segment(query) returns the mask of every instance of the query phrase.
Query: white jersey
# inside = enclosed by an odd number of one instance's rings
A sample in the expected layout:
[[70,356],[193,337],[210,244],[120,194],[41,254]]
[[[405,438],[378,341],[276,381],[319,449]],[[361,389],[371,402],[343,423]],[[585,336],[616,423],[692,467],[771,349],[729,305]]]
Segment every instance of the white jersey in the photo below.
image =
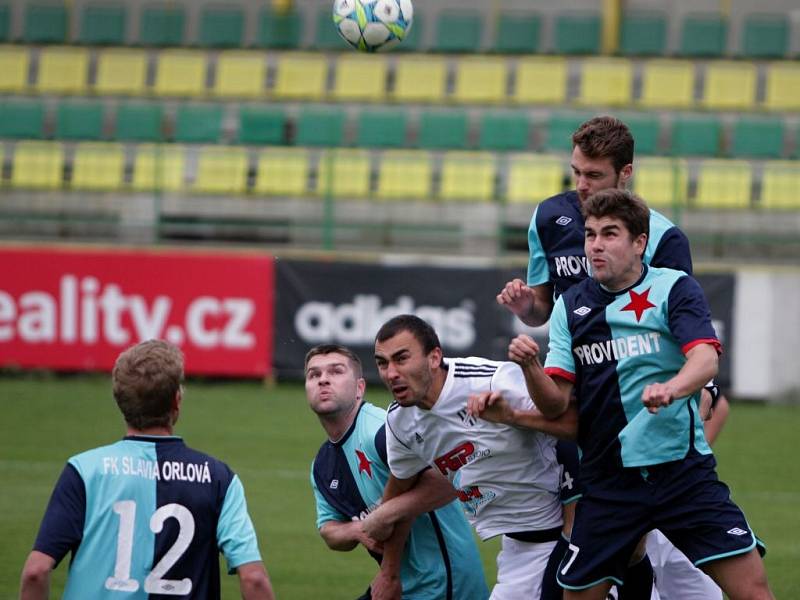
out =
[[528,394],[522,371],[517,364],[471,357],[445,360],[448,370],[442,392],[431,410],[392,404],[387,413],[387,453],[391,471],[399,480],[412,477],[430,465],[446,476],[457,490],[467,517],[483,540],[500,534],[551,529],[562,524],[562,511],[559,499],[559,467],[556,461],[555,438],[545,434],[490,422],[467,416],[466,406],[469,395],[498,390],[513,408],[532,409],[534,405]]

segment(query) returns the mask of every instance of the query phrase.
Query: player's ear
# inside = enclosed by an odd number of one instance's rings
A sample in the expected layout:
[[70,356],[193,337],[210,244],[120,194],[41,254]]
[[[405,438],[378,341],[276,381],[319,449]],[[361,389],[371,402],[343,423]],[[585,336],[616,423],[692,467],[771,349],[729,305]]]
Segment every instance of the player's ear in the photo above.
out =
[[620,187],[625,187],[632,177],[633,175],[633,164],[627,164],[621,169],[619,179]]
[[364,377],[357,379],[356,399],[359,401],[363,399],[365,391],[366,383]]
[[429,364],[432,370],[435,370],[441,367],[443,357],[443,353],[441,347],[435,347],[428,355]]

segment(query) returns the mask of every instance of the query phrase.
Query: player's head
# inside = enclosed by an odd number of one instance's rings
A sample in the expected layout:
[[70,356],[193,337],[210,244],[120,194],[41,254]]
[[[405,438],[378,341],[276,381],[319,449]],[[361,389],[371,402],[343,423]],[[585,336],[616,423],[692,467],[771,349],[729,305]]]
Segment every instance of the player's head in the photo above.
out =
[[591,119],[583,123],[572,136],[573,146],[571,166],[576,188],[582,203],[591,195],[603,189],[614,188],[624,188],[633,173],[634,140],[627,126],[621,120],[608,116],[599,116]]
[[400,405],[408,406],[425,404],[426,399],[436,401],[431,397],[437,373],[443,367],[441,344],[435,330],[425,321],[414,315],[399,315],[384,323],[376,335],[375,358],[380,377]]
[[306,355],[304,368],[306,396],[310,407],[317,415],[331,417],[350,414],[363,397],[365,389],[365,382],[362,375],[362,365],[359,357],[346,347],[333,344],[326,344],[312,347]]
[[626,190],[618,189],[609,189],[598,192],[587,199],[582,205],[582,211],[585,221],[585,252],[592,268],[592,275],[597,281],[613,290],[621,289],[633,283],[640,275],[642,258],[646,247],[649,234],[649,209],[641,198]]
[[138,344],[124,351],[117,359],[112,372],[113,395],[126,422],[132,428],[141,431],[156,427],[171,427],[177,419],[182,392],[182,384],[184,376],[184,360],[181,351],[170,343],[160,340],[150,340]]

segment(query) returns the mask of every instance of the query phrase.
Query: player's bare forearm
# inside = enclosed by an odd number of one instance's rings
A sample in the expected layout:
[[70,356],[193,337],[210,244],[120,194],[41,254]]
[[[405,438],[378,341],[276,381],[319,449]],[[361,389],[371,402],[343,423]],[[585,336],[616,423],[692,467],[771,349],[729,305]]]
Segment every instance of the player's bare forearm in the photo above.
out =
[[534,399],[535,404],[544,417],[551,420],[560,418],[566,412],[569,406],[573,384],[564,379],[547,375],[537,359],[523,367],[526,384],[530,397]]
[[239,577],[241,594],[244,600],[274,600],[274,593],[265,568],[262,562],[255,562],[242,565],[236,570]]
[[384,513],[386,521],[394,524],[403,519],[412,519],[418,516],[446,505],[457,497],[455,490],[446,478],[432,468],[424,471],[419,477],[416,484],[409,490],[382,503],[375,512]]
[[578,426],[578,412],[576,406],[571,405],[563,414],[556,418],[552,419],[548,419],[538,409],[528,410],[524,410],[520,409],[514,410],[513,420],[511,424],[518,427],[535,430],[544,433],[548,434],[560,439],[571,440],[575,440],[577,436]]
[[55,560],[51,557],[43,553],[34,550],[29,555],[23,568],[20,585],[20,600],[45,600],[49,597],[50,579],[50,575],[55,565]]
[[403,519],[397,523],[390,538],[384,542],[383,555],[379,572],[372,584],[372,599],[377,600],[399,600],[402,593],[400,578],[400,572],[402,557],[406,541],[412,525],[412,519]]
[[363,543],[368,549],[373,550],[379,545],[377,541],[371,540],[362,531],[360,521],[349,521],[345,522],[333,521],[328,521],[322,525],[319,531],[321,536],[330,549],[340,551],[352,551],[359,543]]
[[710,344],[700,344],[689,350],[686,355],[686,362],[677,374],[666,382],[651,384],[645,387],[642,396],[642,401],[645,407],[652,413],[656,413],[659,409],[672,403],[675,399],[684,398],[693,394],[702,388],[705,384],[716,376],[718,370],[719,360],[716,348]]

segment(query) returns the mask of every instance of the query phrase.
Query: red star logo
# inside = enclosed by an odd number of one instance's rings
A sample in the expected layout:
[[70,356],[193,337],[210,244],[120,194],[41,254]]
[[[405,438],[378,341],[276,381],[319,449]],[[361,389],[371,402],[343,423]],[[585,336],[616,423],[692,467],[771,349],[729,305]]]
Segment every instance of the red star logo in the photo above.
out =
[[355,450],[359,462],[358,467],[359,473],[366,472],[369,477],[372,478],[371,465],[372,463],[368,459],[366,455],[360,450]]
[[643,313],[649,308],[655,308],[655,305],[650,302],[648,298],[650,287],[641,294],[638,294],[632,290],[630,292],[631,301],[620,310],[623,311],[634,311],[635,313],[637,322],[639,322]]

